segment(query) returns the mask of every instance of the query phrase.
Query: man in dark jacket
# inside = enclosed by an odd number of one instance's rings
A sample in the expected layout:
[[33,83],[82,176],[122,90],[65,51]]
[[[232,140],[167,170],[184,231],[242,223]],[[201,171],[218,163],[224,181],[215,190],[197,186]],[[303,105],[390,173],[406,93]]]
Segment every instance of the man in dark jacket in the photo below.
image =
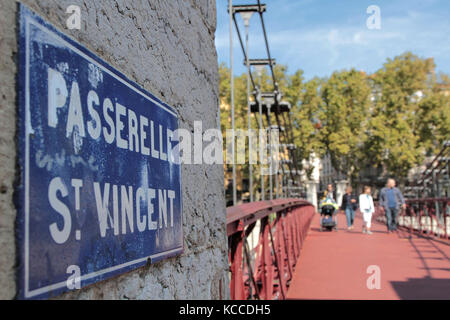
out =
[[355,213],[355,211],[358,207],[358,199],[356,195],[352,193],[352,188],[353,187],[349,186],[346,188],[346,192],[343,196],[341,204],[341,210],[344,210],[346,215],[347,220],[348,230],[349,230],[353,229],[353,225]]
[[388,179],[386,187],[381,190],[379,198],[380,204],[384,209],[386,215],[388,232],[392,232],[397,230],[397,216],[400,209],[406,207],[404,197],[399,189],[395,187],[396,183],[394,179]]

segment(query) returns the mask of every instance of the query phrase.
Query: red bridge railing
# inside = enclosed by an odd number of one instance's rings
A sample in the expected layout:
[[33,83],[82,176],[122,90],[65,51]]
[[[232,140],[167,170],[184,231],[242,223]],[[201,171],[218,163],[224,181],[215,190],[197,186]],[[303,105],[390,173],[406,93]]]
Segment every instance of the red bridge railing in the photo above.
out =
[[441,238],[449,239],[450,219],[450,198],[426,198],[422,199],[410,199],[406,200],[407,206],[400,218],[399,223],[403,226],[409,228],[410,231],[417,231]]
[[[425,198],[421,199],[406,199],[406,209],[402,210],[398,218],[399,226],[406,228],[411,232],[415,232],[424,233],[430,236],[447,239],[449,239],[450,231],[450,198]],[[377,207],[375,214],[378,220],[385,222],[384,210],[380,207]]]
[[277,199],[248,203],[227,208],[227,229],[231,278],[230,284],[231,298],[240,300],[249,299],[285,299],[290,281],[293,275],[293,271],[316,208],[311,203],[298,199]]

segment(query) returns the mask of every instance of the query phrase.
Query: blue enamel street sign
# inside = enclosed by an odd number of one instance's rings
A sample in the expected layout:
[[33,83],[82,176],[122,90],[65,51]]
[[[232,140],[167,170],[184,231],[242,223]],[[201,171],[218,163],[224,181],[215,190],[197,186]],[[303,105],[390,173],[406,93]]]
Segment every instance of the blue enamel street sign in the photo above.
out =
[[17,237],[20,251],[19,298],[47,298],[68,290],[72,290],[183,252],[181,177],[179,159],[175,157],[178,123],[177,115],[172,108],[144,90],[80,45],[67,37],[22,5],[20,11],[19,118],[19,149],[20,181],[16,201],[18,209]]

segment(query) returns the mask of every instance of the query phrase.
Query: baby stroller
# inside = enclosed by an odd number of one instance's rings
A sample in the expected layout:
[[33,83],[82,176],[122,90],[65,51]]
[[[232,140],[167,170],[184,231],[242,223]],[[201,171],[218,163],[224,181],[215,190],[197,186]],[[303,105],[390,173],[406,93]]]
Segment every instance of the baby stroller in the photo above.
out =
[[337,211],[338,207],[336,203],[332,200],[326,199],[320,205],[320,231],[323,231],[324,229],[329,231],[333,230],[337,231]]

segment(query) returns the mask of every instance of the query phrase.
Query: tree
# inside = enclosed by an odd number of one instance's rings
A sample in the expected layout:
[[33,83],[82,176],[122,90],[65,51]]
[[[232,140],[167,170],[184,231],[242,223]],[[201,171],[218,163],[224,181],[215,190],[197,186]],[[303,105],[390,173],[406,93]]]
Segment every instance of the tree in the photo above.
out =
[[[436,154],[442,147],[445,141],[450,138],[450,99],[448,95],[448,91],[450,87],[450,79],[445,75],[441,75],[442,83],[433,83],[431,88],[423,98],[419,102],[416,116],[418,119],[416,126],[416,130],[419,136],[419,142],[425,150],[426,154]],[[442,92],[442,86],[447,92]]]
[[408,52],[392,59],[388,59],[384,66],[373,75],[373,82],[374,102],[371,117],[368,124],[368,131],[369,137],[366,141],[366,149],[367,159],[374,165],[381,164],[386,168],[388,173],[397,177],[401,180],[405,178],[409,170],[415,165],[422,163],[427,151],[433,153],[435,144],[441,144],[448,131],[448,99],[434,90],[436,80],[433,75],[435,66],[432,59],[422,59]]
[[321,97],[323,101],[323,105],[319,111],[319,119],[322,123],[322,127],[320,131],[320,139],[330,157],[333,167],[338,171],[350,176],[358,172],[362,162],[365,156],[362,152],[363,141],[365,140],[365,127],[370,109],[370,97],[371,89],[364,73],[352,69],[349,71],[334,72],[330,78],[323,84]]
[[[297,153],[299,161],[310,158],[313,154],[320,157],[325,153],[325,147],[323,143],[320,139],[320,130],[321,124],[319,119],[320,115],[320,111],[323,106],[323,102],[320,96],[320,87],[322,82],[319,78],[314,78],[303,84],[303,72],[299,69],[295,74],[290,77],[290,85],[287,91],[286,96],[287,100],[291,103],[292,107],[291,115],[293,119],[293,124],[294,142],[297,147]],[[309,171],[309,175],[314,168],[310,167]],[[298,166],[301,167],[301,162]]]

